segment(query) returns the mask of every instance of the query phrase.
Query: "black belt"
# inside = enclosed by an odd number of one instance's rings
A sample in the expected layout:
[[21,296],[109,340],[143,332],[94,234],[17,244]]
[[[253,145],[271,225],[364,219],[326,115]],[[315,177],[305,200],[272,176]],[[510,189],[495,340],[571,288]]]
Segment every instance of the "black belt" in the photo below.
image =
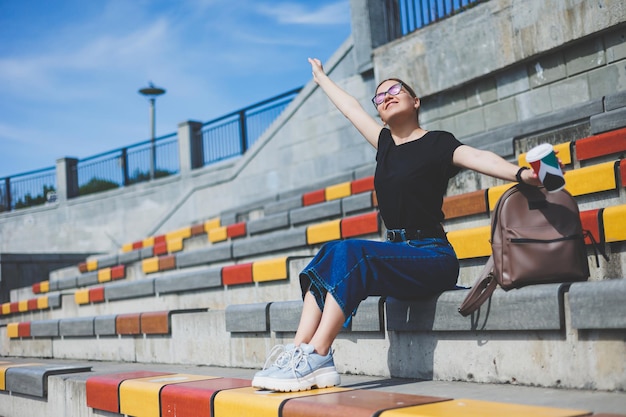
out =
[[387,241],[392,242],[400,242],[408,240],[418,240],[428,238],[440,238],[445,239],[446,237],[443,228],[439,227],[434,229],[392,229],[387,231],[386,235]]

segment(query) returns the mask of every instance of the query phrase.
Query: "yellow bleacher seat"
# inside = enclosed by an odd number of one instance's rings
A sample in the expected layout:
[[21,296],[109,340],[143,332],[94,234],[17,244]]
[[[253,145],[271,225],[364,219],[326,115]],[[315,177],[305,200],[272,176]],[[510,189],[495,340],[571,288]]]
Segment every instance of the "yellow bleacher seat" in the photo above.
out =
[[170,253],[181,251],[183,250],[184,246],[183,241],[184,243],[183,237],[169,239],[166,241],[167,251]]
[[104,282],[111,281],[111,268],[108,267],[98,271],[98,282]]
[[617,181],[615,173],[615,162],[607,162],[578,169],[565,172],[565,176],[566,184],[565,189],[575,196],[610,190],[617,188]]
[[332,220],[334,221],[325,222],[320,224],[309,226],[306,231],[307,235],[307,244],[314,244],[336,240],[341,239],[341,227],[340,229],[341,220]]
[[149,273],[158,272],[159,270],[159,258],[157,257],[151,257],[153,258],[149,258],[142,261],[142,268],[143,272],[147,274]]
[[94,271],[98,269],[98,260],[96,259],[92,259],[94,260],[88,260],[86,263],[87,267],[87,271]]
[[143,247],[149,247],[154,246],[155,238],[154,236],[151,236],[144,239],[143,239],[142,243]]
[[89,304],[89,290],[87,289],[83,289],[81,290],[77,290],[74,294],[75,303],[79,305]]
[[447,236],[459,259],[466,259],[490,256],[492,251],[490,242],[491,234],[491,225],[487,226],[484,226],[448,232]]
[[287,266],[287,257],[279,257],[281,258],[253,262],[252,269],[253,282],[262,282],[276,280],[286,279],[288,275]]
[[351,181],[327,187],[325,190],[325,197],[326,201],[328,201],[343,198],[351,195]]
[[496,205],[499,198],[510,188],[517,183],[508,183],[501,185],[492,187],[487,190],[488,202],[490,211],[493,211]]
[[603,218],[605,242],[614,242],[626,240],[626,205],[620,205],[618,206],[608,207],[604,209],[602,214]]
[[227,228],[226,226],[222,226],[220,227],[211,229],[207,232],[208,234],[208,240],[212,243],[223,241],[227,240]]
[[210,230],[221,227],[221,222],[219,218],[213,218],[215,219],[211,219],[204,222],[204,229],[207,234]]
[[[572,142],[571,142],[560,143],[562,144],[553,145],[558,157],[564,165],[568,165],[572,163]],[[526,160],[526,153],[524,153],[519,155],[518,160],[518,165],[523,166],[530,167],[530,164]]]

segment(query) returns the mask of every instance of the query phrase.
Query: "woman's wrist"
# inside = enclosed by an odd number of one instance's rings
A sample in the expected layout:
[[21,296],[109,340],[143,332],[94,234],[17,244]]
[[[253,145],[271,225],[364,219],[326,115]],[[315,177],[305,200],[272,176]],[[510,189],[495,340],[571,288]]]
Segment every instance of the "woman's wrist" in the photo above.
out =
[[522,174],[525,170],[529,170],[529,168],[527,167],[520,167],[515,176],[516,179],[518,183],[525,183],[522,178]]

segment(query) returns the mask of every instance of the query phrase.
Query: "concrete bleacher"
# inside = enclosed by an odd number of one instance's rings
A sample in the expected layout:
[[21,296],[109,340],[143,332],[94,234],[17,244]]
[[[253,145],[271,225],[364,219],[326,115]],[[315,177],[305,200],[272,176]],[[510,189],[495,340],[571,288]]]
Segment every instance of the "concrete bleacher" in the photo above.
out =
[[[201,403],[214,415],[275,415],[278,408],[283,415],[353,415],[362,405],[365,415],[422,415],[417,407],[445,408],[453,416],[461,403],[487,414],[588,415],[595,410],[572,411],[564,404],[542,411],[524,406],[444,397],[430,398],[415,395],[393,398],[374,392],[338,388],[324,391],[324,400],[311,393],[265,395],[262,405],[247,379],[147,370],[106,373],[96,376],[84,362],[70,366],[26,360],[34,358],[80,361],[121,361],[136,364],[206,365],[253,370],[262,366],[267,351],[276,343],[286,342],[296,330],[301,306],[298,273],[324,241],[355,238],[380,239],[385,234],[376,212],[377,203],[371,175],[350,174],[349,180],[317,186],[268,204],[259,216],[258,205],[233,209],[232,213],[191,222],[187,227],[123,245],[119,252],[90,257],[76,266],[52,273],[49,279],[14,292],[12,301],[1,306],[0,353],[10,360],[0,366],[3,378],[0,391],[46,399],[51,375],[62,375],[68,385],[76,373],[83,409],[75,415],[104,412],[134,415],[163,415],[183,403]],[[610,257],[596,268],[592,242],[588,240],[591,277],[590,282],[540,285],[507,292],[500,290],[474,315],[462,318],[456,310],[468,291],[461,289],[412,303],[372,296],[363,302],[350,327],[340,334],[335,347],[337,368],[344,374],[522,385],[622,392],[626,390],[625,347],[623,336],[626,326],[626,281],[622,269],[626,236],[626,128],[621,128],[556,145],[567,168],[567,189],[580,201],[582,222]],[[448,196],[444,202],[447,234],[463,264],[459,284],[469,287],[489,252],[489,216],[498,198],[511,184],[505,183]],[[553,357],[572,357],[567,368]],[[331,405],[344,404],[346,408],[325,409],[324,401]],[[364,397],[373,399],[373,408],[364,407]]]

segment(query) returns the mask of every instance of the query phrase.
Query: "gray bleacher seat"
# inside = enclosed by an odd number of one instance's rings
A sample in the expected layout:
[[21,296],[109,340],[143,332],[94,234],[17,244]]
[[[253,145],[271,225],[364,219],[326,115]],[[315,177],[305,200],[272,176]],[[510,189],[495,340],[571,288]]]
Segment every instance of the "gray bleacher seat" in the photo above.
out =
[[112,315],[98,316],[94,318],[94,332],[96,336],[111,336],[116,335],[116,317],[118,317],[114,314]]
[[5,379],[6,390],[16,394],[20,394],[41,397],[47,397],[48,376],[53,375],[86,372],[91,372],[90,366],[47,364],[49,365],[35,365],[11,367],[6,370]]
[[96,271],[92,271],[83,274],[77,277],[77,279],[76,283],[78,287],[84,287],[93,285],[98,284],[98,272]]
[[89,337],[95,335],[95,329],[94,325],[95,317],[73,317],[71,318],[65,318],[60,320],[59,325],[59,335],[63,337],[76,337],[80,336]]
[[155,278],[155,291],[157,294],[177,292],[192,291],[209,288],[221,287],[221,267],[201,267],[197,268],[180,270],[165,273]]
[[35,320],[31,321],[30,328],[30,335],[33,337],[59,337],[59,319],[51,319],[49,320]]
[[626,329],[626,279],[616,279],[591,282],[582,282],[572,284],[569,291],[569,306],[571,317],[572,327],[578,329]]
[[269,331],[269,307],[270,303],[255,303],[251,304],[230,305],[226,307],[225,311],[226,331],[231,332],[265,332]]
[[214,245],[194,249],[190,249],[179,252],[175,254],[177,268],[186,268],[216,262],[230,260],[232,257],[232,244],[229,242],[220,242]]
[[48,296],[48,307],[52,309],[61,307],[61,294],[59,293],[49,293]]
[[271,215],[267,215],[264,217],[257,219],[251,220],[247,222],[247,230],[250,235],[253,235],[266,232],[275,231],[289,227],[289,212],[282,212]]
[[140,280],[115,283],[106,285],[104,289],[104,293],[106,301],[134,298],[155,295],[154,284],[154,278],[146,278]]
[[153,246],[149,246],[147,247],[146,247],[139,249],[140,257],[142,259],[152,258],[154,255],[154,250]]
[[392,331],[475,331],[538,330],[558,330],[564,328],[563,292],[569,284],[541,284],[508,291],[497,289],[489,300],[484,303],[479,310],[466,317],[460,316],[458,308],[470,290],[457,290],[447,291],[439,295],[418,301],[401,301],[391,298],[386,299],[387,329]]
[[58,290],[62,290],[76,288],[77,286],[77,278],[75,275],[74,277],[70,277],[62,278],[58,280],[54,281],[56,282],[56,287]]
[[605,113],[594,115],[591,118],[591,130],[593,134],[596,134],[624,127],[626,126],[626,108],[619,108],[614,110],[605,112]]
[[97,264],[99,269],[110,267],[118,265],[119,261],[118,260],[118,254],[116,253],[112,253],[110,254],[102,255],[95,258],[96,260],[97,258]]
[[306,234],[306,227],[300,227],[287,230],[263,234],[242,239],[233,242],[233,258],[239,258],[260,254],[303,247],[307,245]]
[[271,302],[269,309],[269,318],[270,330],[274,332],[295,332],[299,324],[301,314],[303,305],[303,300],[294,300],[292,301]]
[[296,209],[290,210],[290,218],[291,224],[295,226],[315,221],[319,221],[336,217],[340,217],[342,213],[341,200],[338,199],[322,203],[312,205]]
[[118,254],[118,260],[119,264],[129,264],[141,260],[141,251],[139,250],[131,250],[133,251],[123,252]]
[[353,195],[346,197],[341,200],[343,213],[347,214],[357,212],[373,208],[372,193],[367,191],[366,193],[362,193]]
[[290,210],[302,207],[302,195],[300,194],[296,196],[282,198],[275,202],[267,203],[264,207],[264,214],[267,216],[275,214],[289,212]]
[[361,302],[357,310],[356,314],[352,319],[350,329],[355,332],[379,332],[384,331],[384,298],[377,296],[370,296]]

